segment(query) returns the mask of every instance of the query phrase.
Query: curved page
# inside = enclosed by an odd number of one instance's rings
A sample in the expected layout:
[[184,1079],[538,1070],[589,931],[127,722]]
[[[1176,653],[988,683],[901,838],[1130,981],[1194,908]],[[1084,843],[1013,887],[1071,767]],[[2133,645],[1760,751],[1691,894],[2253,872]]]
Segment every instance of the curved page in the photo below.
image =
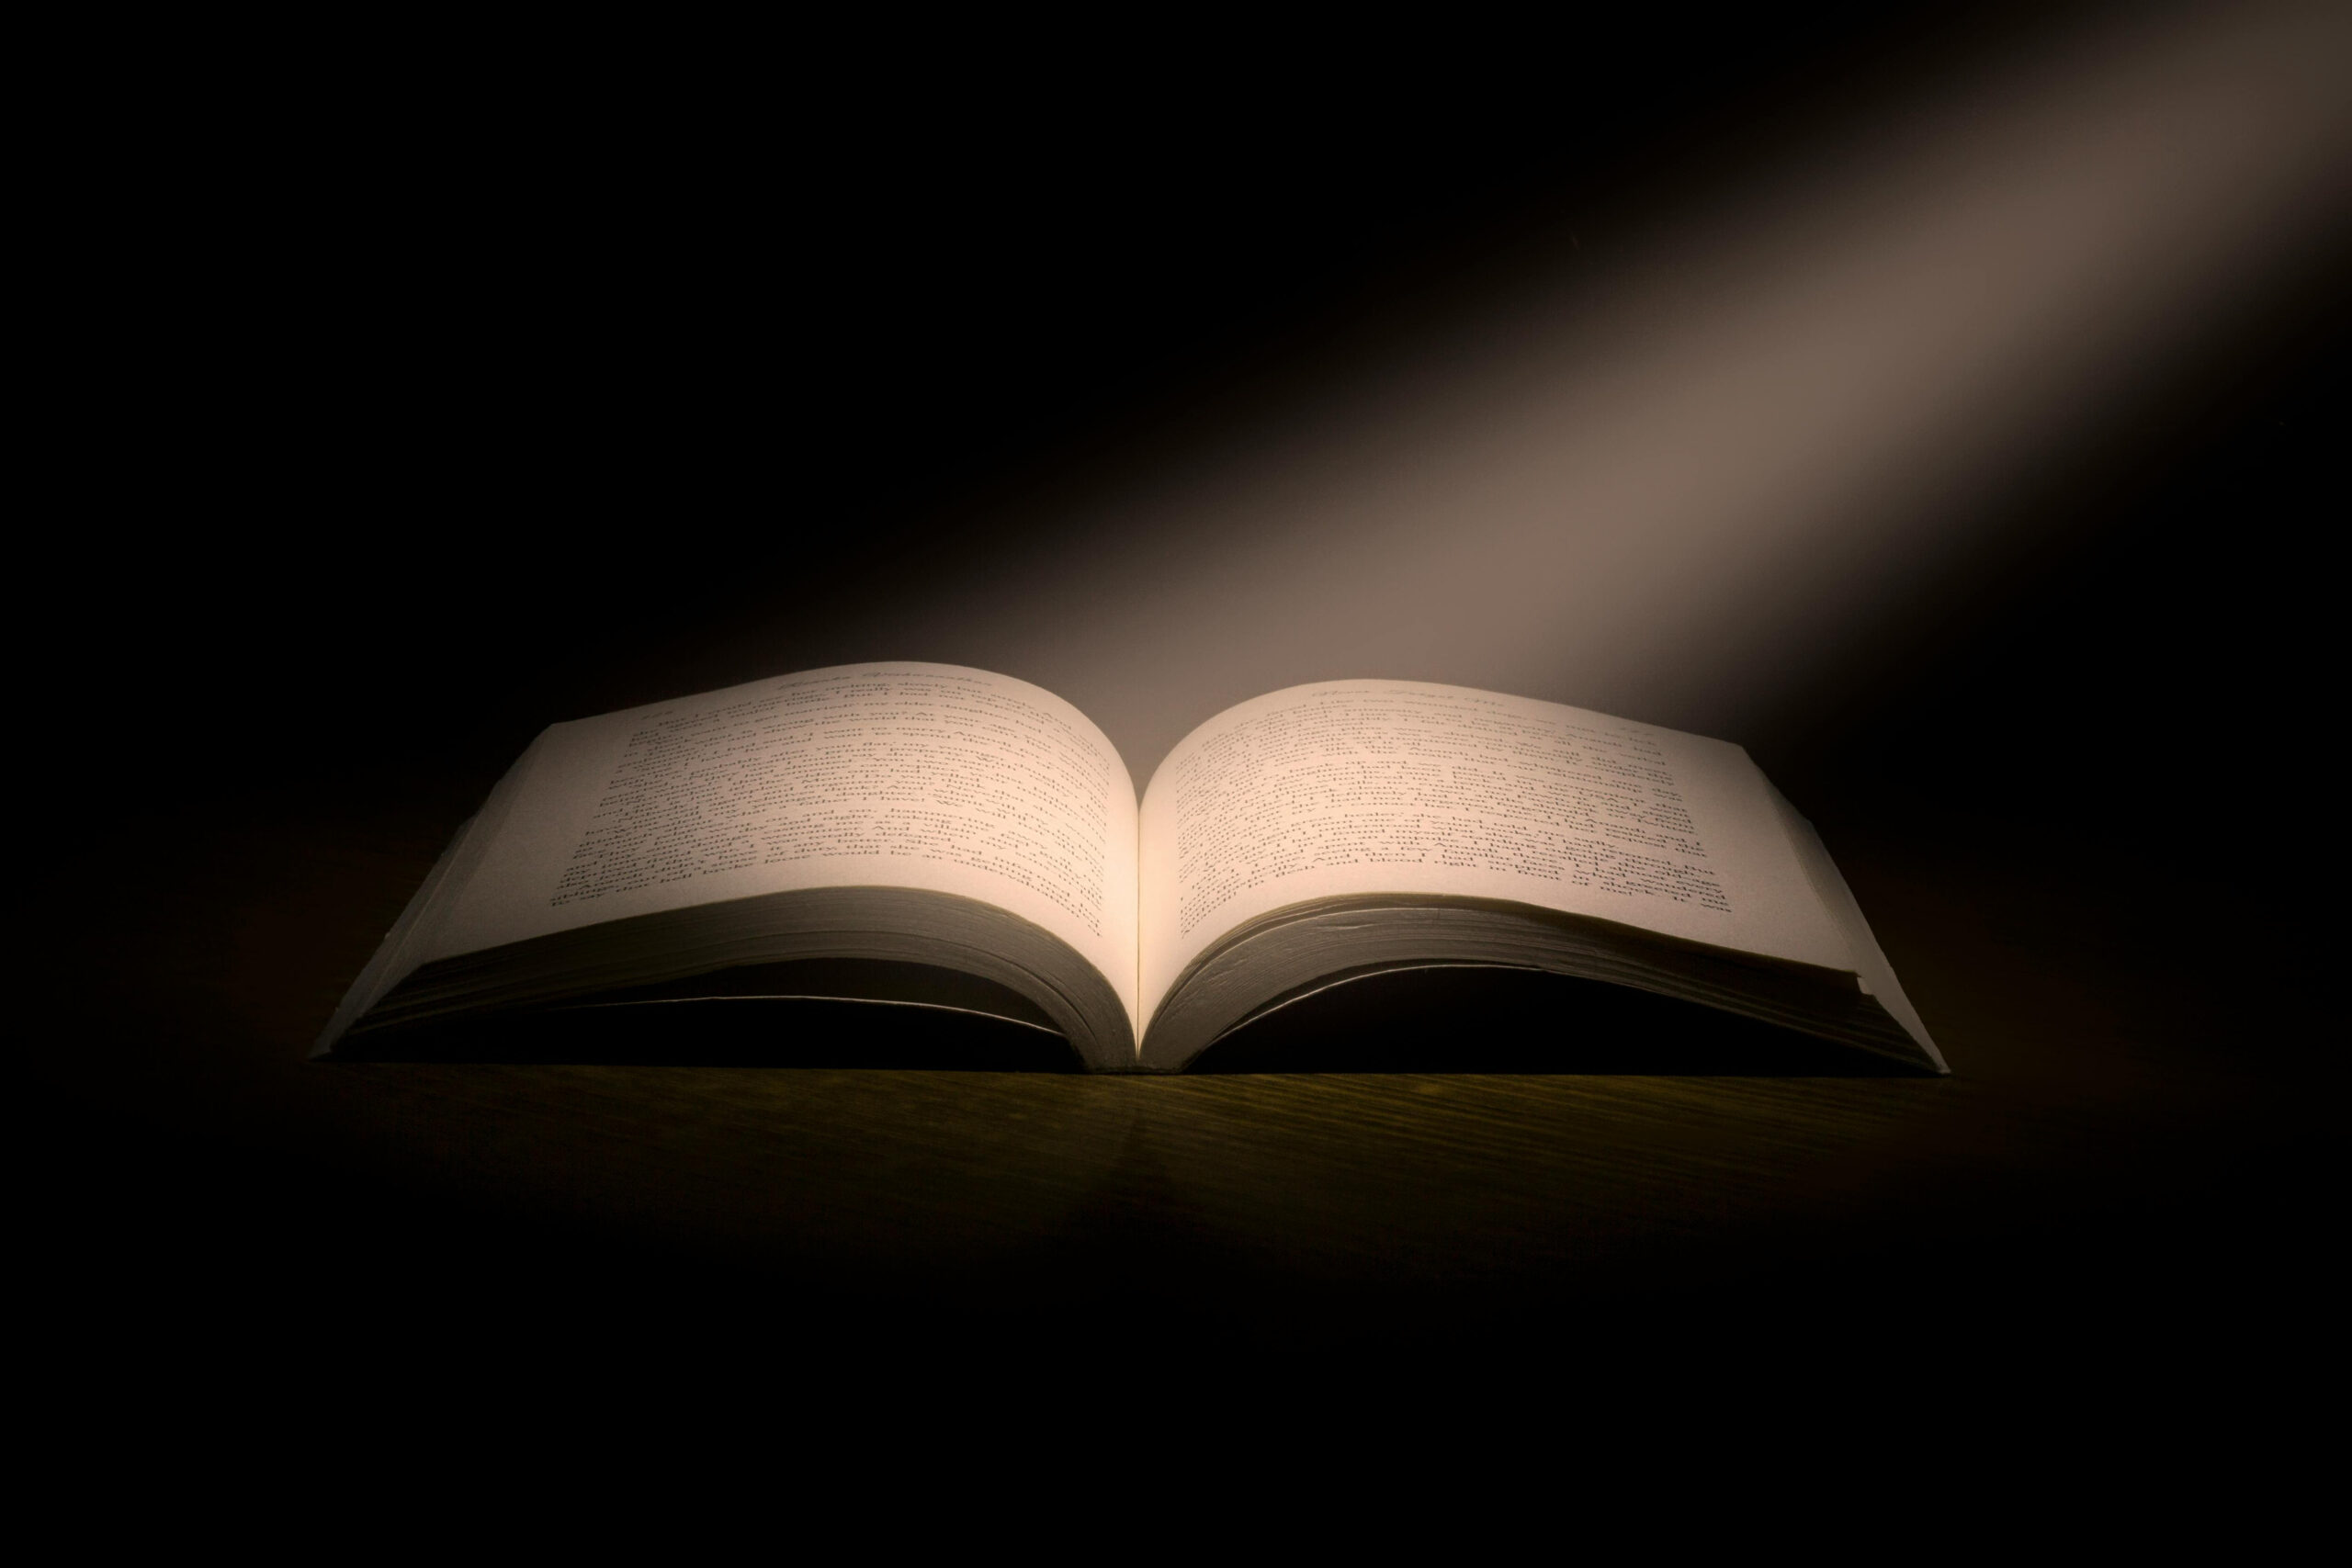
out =
[[1188,964],[1222,935],[1256,916],[1311,899],[1359,894],[1440,894],[1508,899],[1601,919],[1722,947],[1850,972],[1858,966],[1849,942],[1809,882],[1765,778],[1738,746],[1540,701],[1436,684],[1352,680],[1295,687],[1245,703],[1213,718],[1179,743],[1155,773],[1142,805],[1141,992],[1147,1021]]
[[432,960],[607,920],[756,895],[821,886],[905,886],[957,894],[1012,912],[1060,937],[1101,969],[1135,1019],[1136,810],[1134,787],[1114,746],[1073,705],[1030,683],[974,669],[904,661],[824,668],[549,728],[518,763],[482,816],[441,907],[424,917],[384,985]]

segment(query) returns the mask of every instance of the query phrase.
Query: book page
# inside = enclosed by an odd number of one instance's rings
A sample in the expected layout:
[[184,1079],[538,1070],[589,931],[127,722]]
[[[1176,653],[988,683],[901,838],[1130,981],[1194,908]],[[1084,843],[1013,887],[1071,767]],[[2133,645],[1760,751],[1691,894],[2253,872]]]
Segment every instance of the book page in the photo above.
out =
[[899,886],[958,894],[1010,911],[1062,938],[1102,970],[1135,1015],[1136,808],[1134,787],[1114,746],[1073,706],[1040,688],[1008,677],[955,666],[900,662],[830,667],[553,727],[540,736],[486,807],[443,907],[402,953],[401,968],[588,924],[738,897],[821,886]]
[[1141,992],[1147,1021],[1178,976],[1206,946],[1248,919],[1308,899],[1363,894],[1449,895],[1521,901],[1724,947],[1843,970],[1856,967],[1848,942],[1806,876],[1765,778],[1738,746],[1544,702],[1436,684],[1359,680],[1292,687],[1221,713],[1179,743],[1154,775],[1142,806]]

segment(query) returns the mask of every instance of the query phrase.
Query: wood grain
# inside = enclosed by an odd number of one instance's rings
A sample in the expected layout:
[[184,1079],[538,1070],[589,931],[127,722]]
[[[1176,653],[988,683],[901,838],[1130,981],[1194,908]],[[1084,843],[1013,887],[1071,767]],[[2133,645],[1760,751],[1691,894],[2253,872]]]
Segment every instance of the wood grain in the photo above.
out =
[[[281,806],[207,833],[159,821],[135,840],[178,846],[126,905],[80,892],[80,919],[113,921],[113,941],[56,951],[75,1005],[51,1021],[73,1043],[43,1055],[54,1141],[75,1143],[86,1201],[162,1256],[207,1225],[247,1261],[308,1254],[350,1312],[413,1311],[458,1287],[539,1300],[594,1278],[601,1301],[716,1294],[844,1325],[895,1323],[936,1310],[1117,1342],[1141,1324],[1172,1339],[1450,1332],[1601,1312],[1615,1321],[1867,1325],[1871,1333],[1931,1339],[2021,1293],[2116,1304],[2182,1268],[2293,1270],[2276,1241],[2317,1139],[2291,1084],[2300,1057],[2210,974],[2165,949],[2145,900],[2102,898],[1925,836],[1856,828],[1841,852],[1865,908],[1955,1069],[1951,1078],[1731,1074],[1344,1072],[1121,1077],[1042,1073],[509,1063],[311,1065],[309,1042],[438,848],[429,809],[364,817]],[[2247,1224],[2255,1193],[2284,1219]]]

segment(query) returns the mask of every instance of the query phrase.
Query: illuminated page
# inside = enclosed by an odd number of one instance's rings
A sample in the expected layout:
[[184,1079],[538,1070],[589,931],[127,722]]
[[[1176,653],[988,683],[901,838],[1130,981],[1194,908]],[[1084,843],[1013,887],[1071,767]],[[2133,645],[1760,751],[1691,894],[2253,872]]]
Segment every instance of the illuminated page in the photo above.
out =
[[1182,969],[1216,939],[1259,915],[1311,899],[1363,894],[1448,895],[1520,901],[1724,947],[1849,971],[1856,966],[1848,942],[1811,886],[1765,778],[1738,746],[1544,702],[1433,684],[1358,680],[1295,687],[1250,701],[1209,720],[1178,745],[1155,773],[1142,806],[1142,993],[1147,1020]]
[[549,728],[482,813],[488,841],[401,967],[602,921],[757,895],[828,886],[902,886],[960,895],[1017,914],[1061,938],[1101,969],[1135,1014],[1136,808],[1133,785],[1114,746],[1073,706],[1042,689],[1008,677],[955,666],[901,662],[830,667]]

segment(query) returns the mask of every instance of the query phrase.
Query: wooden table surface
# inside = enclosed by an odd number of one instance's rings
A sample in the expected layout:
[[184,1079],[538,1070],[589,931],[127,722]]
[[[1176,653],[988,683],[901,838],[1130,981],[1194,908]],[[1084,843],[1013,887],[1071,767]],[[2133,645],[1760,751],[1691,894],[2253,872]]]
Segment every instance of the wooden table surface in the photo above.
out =
[[[2302,1247],[2315,1220],[2322,1035],[2241,965],[2284,938],[2250,927],[2222,942],[2129,878],[2104,878],[2043,846],[1915,819],[1823,821],[1826,838],[1954,1071],[1949,1078],[1720,1072],[1295,1072],[1157,1077],[828,1066],[308,1063],[306,1048],[432,859],[453,807],[431,794],[350,803],[266,797],[208,820],[130,820],[52,899],[56,931],[103,933],[48,948],[65,973],[27,1126],[53,1169],[48,1245],[145,1288],[245,1291],[338,1318],[412,1322],[484,1310],[612,1310],[658,1298],[863,1330],[936,1315],[1065,1336],[1268,1343],[1490,1330],[1507,1336],[1569,1318],[1766,1335],[1801,1328],[1947,1341],[2120,1314],[2177,1314],[2219,1289],[2303,1301]],[[1445,1020],[1412,1016],[1366,1031],[1422,1031],[1442,1057]],[[834,1061],[855,1061],[855,1030],[834,1024]],[[1575,1020],[1520,1019],[1537,1043]],[[1638,1066],[1643,1040],[1609,1059]]]

